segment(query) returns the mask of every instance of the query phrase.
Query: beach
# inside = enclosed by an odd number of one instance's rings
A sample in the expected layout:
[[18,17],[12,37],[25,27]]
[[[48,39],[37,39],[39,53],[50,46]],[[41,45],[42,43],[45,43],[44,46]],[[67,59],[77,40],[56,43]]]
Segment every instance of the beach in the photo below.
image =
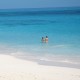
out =
[[25,60],[17,58],[13,56],[0,54],[0,80],[80,80],[80,69],[66,67],[52,66],[45,65],[41,65],[36,62]]

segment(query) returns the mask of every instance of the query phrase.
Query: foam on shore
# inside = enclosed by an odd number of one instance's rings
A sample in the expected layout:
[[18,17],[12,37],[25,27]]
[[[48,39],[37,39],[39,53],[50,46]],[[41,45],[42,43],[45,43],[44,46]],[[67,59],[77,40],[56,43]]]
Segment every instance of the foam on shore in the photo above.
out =
[[72,68],[60,67],[44,65],[40,65],[35,62],[33,62],[31,61],[18,59],[12,56],[6,55],[0,55],[0,80],[80,80],[80,69]]

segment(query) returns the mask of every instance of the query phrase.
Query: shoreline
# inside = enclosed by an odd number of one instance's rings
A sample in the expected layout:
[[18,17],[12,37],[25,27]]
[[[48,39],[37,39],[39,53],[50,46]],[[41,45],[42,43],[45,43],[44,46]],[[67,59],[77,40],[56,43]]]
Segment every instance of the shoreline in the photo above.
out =
[[16,58],[16,57],[8,55],[4,55],[0,54],[0,80],[80,80],[80,69],[73,68],[63,67],[55,66],[41,65],[35,62],[30,61]]
[[[67,56],[69,55],[61,55],[63,54],[58,55],[46,53],[43,51],[42,52],[36,51],[35,53],[34,49],[32,52],[32,48],[34,48],[30,46],[29,48],[24,46],[18,47],[20,46],[14,47],[16,46],[4,45],[6,44],[0,46],[0,56],[2,54],[6,55],[10,55],[15,57],[19,59],[26,60],[27,61],[28,60],[34,62],[38,63],[37,64],[49,66],[55,66],[64,67],[75,68],[80,69],[80,55],[73,55],[71,56],[72,55]],[[28,48],[27,50],[25,49]]]
[[[80,69],[80,64],[74,62],[74,63],[67,60],[62,61],[64,60],[60,61],[60,62],[55,60],[53,61],[45,59],[39,59],[32,57],[34,56],[21,57],[16,56],[16,58],[24,60],[28,61],[26,60],[33,62],[35,62],[40,65],[47,66],[51,66],[64,67],[71,68]],[[14,57],[15,57],[15,56],[14,55]]]

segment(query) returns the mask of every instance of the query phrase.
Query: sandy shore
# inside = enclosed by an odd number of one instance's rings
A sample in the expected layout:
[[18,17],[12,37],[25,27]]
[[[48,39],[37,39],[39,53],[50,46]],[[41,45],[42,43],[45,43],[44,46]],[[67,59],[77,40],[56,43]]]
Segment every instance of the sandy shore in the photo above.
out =
[[25,60],[18,59],[12,56],[6,55],[0,55],[0,80],[80,80],[80,69],[72,68],[60,67],[52,66],[40,65],[35,62],[33,62]]

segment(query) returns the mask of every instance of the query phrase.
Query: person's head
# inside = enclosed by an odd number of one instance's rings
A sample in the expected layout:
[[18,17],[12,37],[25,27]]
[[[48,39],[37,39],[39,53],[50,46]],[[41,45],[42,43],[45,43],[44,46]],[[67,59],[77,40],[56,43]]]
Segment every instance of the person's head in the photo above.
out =
[[41,38],[44,39],[44,37]]
[[48,36],[45,37],[48,38]]

